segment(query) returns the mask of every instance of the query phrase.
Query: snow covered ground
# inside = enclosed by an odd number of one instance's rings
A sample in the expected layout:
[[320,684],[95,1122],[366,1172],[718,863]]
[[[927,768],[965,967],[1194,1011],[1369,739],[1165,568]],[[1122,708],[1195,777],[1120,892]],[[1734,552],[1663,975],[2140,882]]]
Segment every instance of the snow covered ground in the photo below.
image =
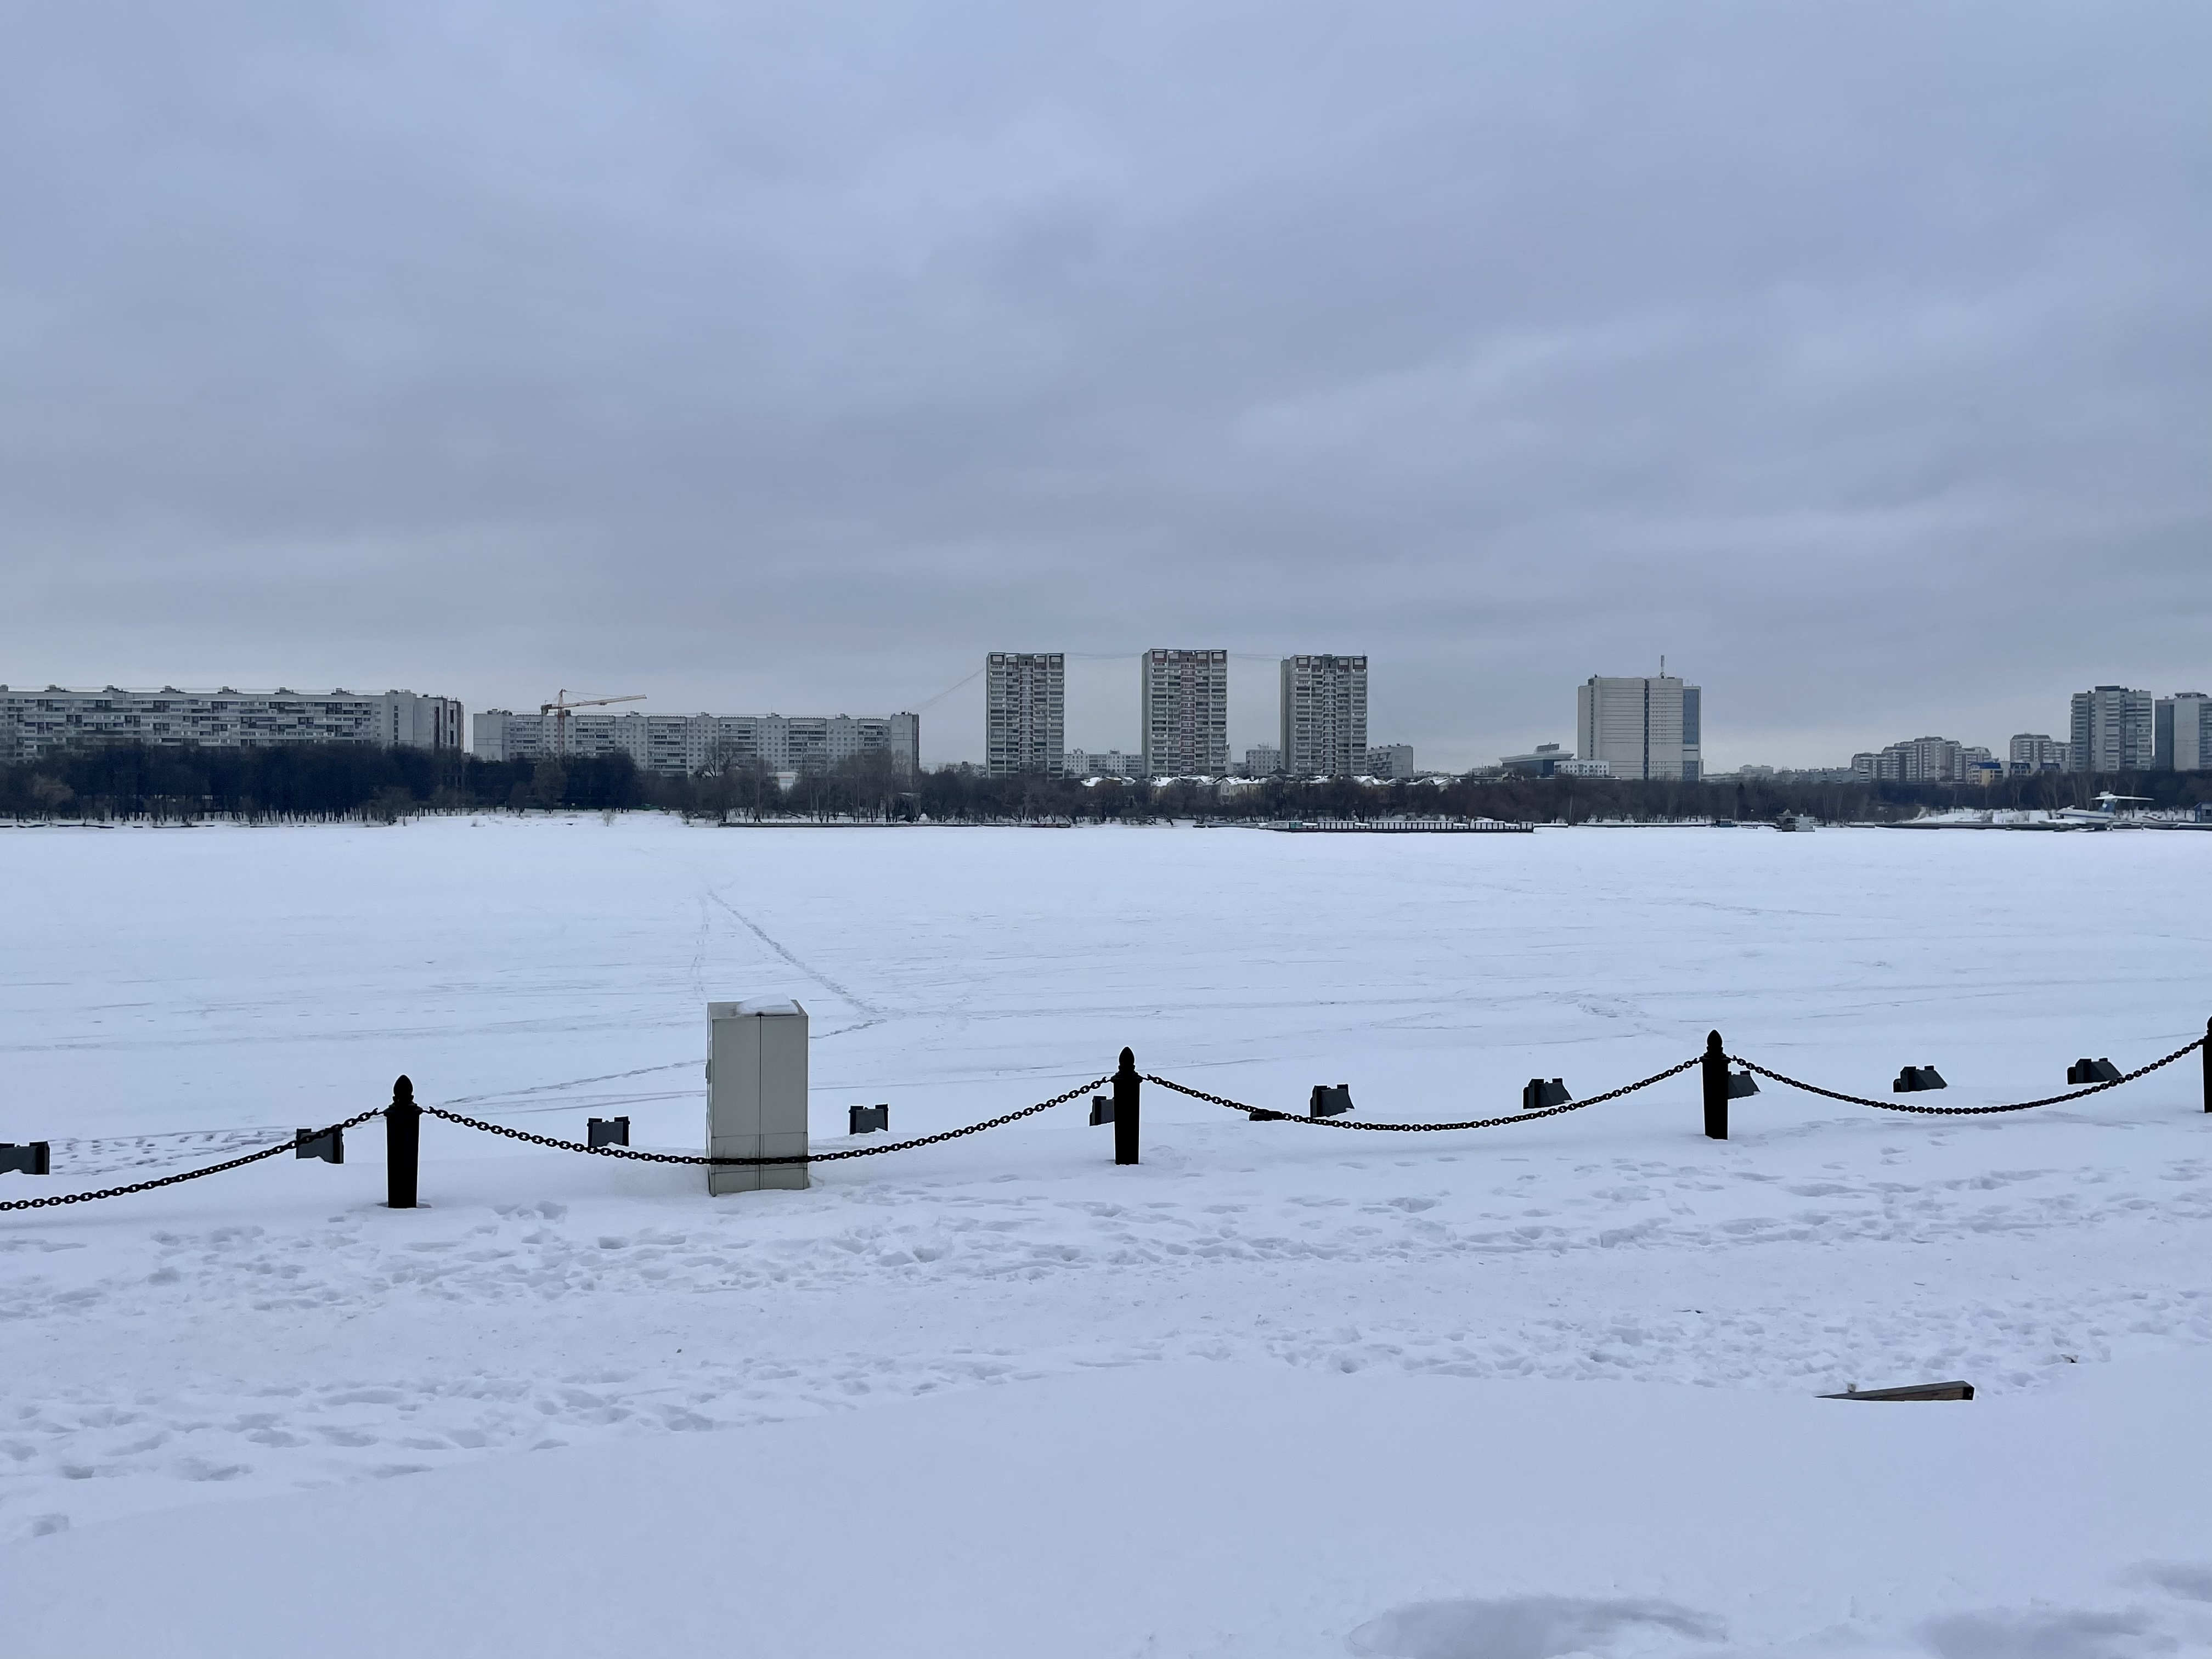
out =
[[[1554,1655],[1778,1652],[2096,1659],[2212,1646],[2212,1492],[2199,1402],[2212,1376],[2212,1134],[2194,1058],[2081,1104],[1976,1121],[1881,1115],[1769,1087],[1706,1142],[1692,1076],[1588,1112],[1480,1133],[1386,1137],[1266,1123],[1148,1089],[1145,1164],[1121,1170],[1078,1104],[977,1138],[817,1169],[812,1191],[707,1200],[699,1172],[545,1152],[426,1121],[423,1210],[383,1210],[380,1129],[356,1131],[343,1168],[283,1159],[110,1203],[0,1218],[0,1595],[34,1653],[356,1653],[411,1637],[433,1652],[609,1652],[601,1590],[644,1654],[774,1653]],[[706,1000],[793,994],[812,1011],[817,1140],[839,1146],[846,1105],[887,1100],[901,1136],[989,1116],[1105,1073],[1125,1042],[1146,1070],[1290,1110],[1316,1082],[1349,1082],[1363,1117],[1449,1119],[1510,1110],[1532,1074],[1589,1095],[1689,1056],[1717,1025],[1735,1051],[1832,1086],[1881,1095],[1901,1063],[1939,1065],[1959,1104],[2053,1092],[2079,1054],[2136,1065],[2196,1037],[2212,1012],[2212,838],[1589,829],[1520,837],[1290,837],[1240,830],[723,830],[590,818],[425,822],[394,830],[17,830],[0,834],[0,1139],[52,1139],[55,1177],[0,1176],[0,1197],[143,1178],[380,1103],[403,1070],[427,1102],[578,1139],[586,1115],[629,1114],[638,1146],[699,1150]],[[1972,1405],[1871,1407],[1815,1401],[1820,1391],[1958,1376],[1983,1391]],[[379,1553],[422,1587],[417,1613],[375,1610]]]

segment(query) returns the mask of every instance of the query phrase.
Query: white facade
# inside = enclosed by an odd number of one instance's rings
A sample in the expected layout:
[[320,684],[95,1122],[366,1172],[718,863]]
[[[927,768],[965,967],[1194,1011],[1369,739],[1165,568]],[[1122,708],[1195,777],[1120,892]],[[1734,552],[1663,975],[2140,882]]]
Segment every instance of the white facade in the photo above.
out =
[[1598,759],[1580,759],[1565,753],[1559,744],[1545,744],[1527,753],[1500,757],[1499,767],[1504,772],[1540,777],[1565,776],[1607,777],[1611,775],[1609,763]]
[[1914,783],[1952,783],[1964,781],[1989,781],[1992,769],[2001,773],[1989,750],[1935,735],[1891,744],[1880,751],[1864,751],[1853,757],[1852,771],[1857,777],[1869,781]]
[[35,761],[77,743],[100,742],[236,748],[293,744],[343,743],[459,751],[463,712],[458,701],[399,690],[372,695],[337,690],[326,692],[242,692],[228,688],[208,691],[46,689],[40,692],[0,688],[0,761]]
[[1613,778],[1696,781],[1701,778],[1701,688],[1687,685],[1676,676],[1592,678],[1577,690],[1577,757],[1584,761],[1604,761]]
[[2076,772],[2106,773],[2149,769],[2154,758],[2154,701],[2150,692],[2108,684],[2072,696],[2070,702],[2074,769]]
[[1258,745],[1248,749],[1245,754],[1243,768],[1246,776],[1256,778],[1268,776],[1283,771],[1283,751],[1279,746]]
[[2045,770],[2073,771],[2073,746],[2071,742],[2055,740],[2047,734],[2015,733],[2009,741],[2008,763],[2011,772],[2031,774]]
[[1369,776],[1388,781],[1411,781],[1414,775],[1413,751],[1411,745],[1400,744],[1372,746],[1367,750],[1365,771]]
[[[808,1152],[808,1015],[797,1001],[720,1002],[708,1004],[707,1157],[731,1158],[803,1157]],[[805,1189],[809,1184],[807,1163],[783,1164],[734,1164],[708,1167],[708,1191],[714,1194],[775,1188]]]
[[1075,778],[1105,778],[1133,779],[1143,775],[1141,757],[1115,750],[1104,752],[1076,750],[1068,751],[1065,758],[1065,775]]
[[1065,770],[1065,658],[1063,653],[994,652],[986,656],[985,770],[988,776],[1009,776],[1029,773],[1058,777]]
[[1140,657],[1140,750],[1145,774],[1149,777],[1221,776],[1229,770],[1227,650],[1153,648]]
[[1280,723],[1283,770],[1294,776],[1353,776],[1365,769],[1367,747],[1368,659],[1364,655],[1300,654],[1283,659],[1280,670]]
[[[567,718],[566,755],[582,758],[627,753],[641,770],[681,776],[710,769],[758,764],[777,774],[830,769],[853,756],[886,751],[896,772],[910,776],[919,769],[919,715],[907,712],[885,717],[787,717],[773,714],[763,715],[654,715],[632,712],[617,715],[573,714]],[[472,753],[489,762],[553,758],[559,743],[556,715],[495,710],[477,714],[472,723]]]
[[2182,771],[2212,771],[2212,701],[2201,692],[2185,692],[2156,701],[2154,720],[2154,764],[2159,769]]

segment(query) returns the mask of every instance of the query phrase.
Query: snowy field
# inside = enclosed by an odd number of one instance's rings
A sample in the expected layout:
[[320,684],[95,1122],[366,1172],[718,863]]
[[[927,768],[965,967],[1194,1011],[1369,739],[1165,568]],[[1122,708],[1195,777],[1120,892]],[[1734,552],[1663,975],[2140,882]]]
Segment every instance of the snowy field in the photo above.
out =
[[[1144,1164],[1119,1170],[1079,1104],[938,1147],[817,1168],[812,1190],[708,1200],[701,1172],[540,1151],[425,1120],[422,1210],[384,1210],[380,1126],[355,1131],[344,1167],[283,1158],[156,1194],[0,1218],[0,1591],[12,1654],[1216,1655],[1553,1659],[1569,1654],[2096,1659],[2212,1650],[2212,1136],[2197,1058],[2080,1104],[1967,1121],[1880,1115],[1769,1086],[1705,1141],[1693,1073],[1590,1111],[1478,1133],[1385,1137],[1265,1123],[1148,1088]],[[380,1103],[402,1071],[427,1103],[578,1139],[588,1115],[629,1114],[637,1146],[700,1151],[707,1000],[794,995],[811,1009],[817,1146],[839,1147],[847,1106],[887,1100],[902,1138],[996,1115],[1103,1075],[1127,1043],[1144,1070],[1291,1111],[1316,1082],[1349,1083],[1361,1117],[1444,1120],[1510,1111],[1532,1074],[1590,1095],[1689,1057],[1717,1026],[1734,1051],[1832,1087],[1881,1096],[1902,1063],[1938,1065],[1958,1105],[2053,1093],[2080,1054],[2136,1066],[2202,1035],[2212,1010],[2212,836],[1592,829],[1507,837],[1289,837],[1234,829],[726,830],[588,817],[432,821],[394,829],[0,831],[0,1140],[52,1139],[54,1177],[0,1176],[0,1198],[106,1185],[191,1166]],[[1971,1405],[1856,1406],[1819,1393],[1959,1376],[1979,1389]]]

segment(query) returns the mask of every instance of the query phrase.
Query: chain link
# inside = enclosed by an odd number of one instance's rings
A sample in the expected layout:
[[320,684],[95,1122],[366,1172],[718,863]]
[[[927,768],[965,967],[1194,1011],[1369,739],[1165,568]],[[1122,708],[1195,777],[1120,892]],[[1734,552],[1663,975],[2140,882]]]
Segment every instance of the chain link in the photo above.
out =
[[1000,1127],[1062,1105],[1112,1080],[1110,1073],[1036,1104],[962,1127],[906,1140],[832,1152],[750,1158],[720,1158],[636,1151],[617,1146],[598,1146],[531,1133],[469,1117],[430,1106],[421,1108],[424,1114],[470,1128],[544,1147],[641,1162],[690,1165],[757,1167],[829,1162],[884,1154],[937,1144]]
[[1589,1098],[1549,1108],[1524,1110],[1516,1114],[1478,1120],[1432,1123],[1358,1121],[1340,1117],[1311,1117],[1255,1107],[1186,1086],[1158,1076],[1146,1074],[1145,1080],[1193,1098],[1247,1113],[1261,1121],[1285,1121],[1308,1126],[1350,1130],[1388,1132],[1431,1132],[1486,1128],[1561,1115],[1603,1103],[1652,1085],[1684,1073],[1700,1063],[1700,1054],[1645,1079]]
[[1740,1057],[1729,1056],[1730,1061],[1772,1081],[1826,1098],[1883,1110],[1930,1115],[1975,1115],[2015,1112],[2082,1098],[2132,1081],[2169,1065],[2204,1047],[2207,1038],[2200,1037],[2162,1058],[2112,1079],[2039,1099],[2005,1104],[1984,1106],[1935,1106],[1849,1095],[1803,1082]]
[[[97,1200],[149,1191],[249,1165],[293,1149],[300,1143],[297,1134],[292,1139],[217,1164],[108,1189],[13,1200],[0,1201],[0,1212],[29,1210]],[[380,1106],[321,1130],[307,1132],[311,1139],[351,1128],[381,1115],[385,1109]]]

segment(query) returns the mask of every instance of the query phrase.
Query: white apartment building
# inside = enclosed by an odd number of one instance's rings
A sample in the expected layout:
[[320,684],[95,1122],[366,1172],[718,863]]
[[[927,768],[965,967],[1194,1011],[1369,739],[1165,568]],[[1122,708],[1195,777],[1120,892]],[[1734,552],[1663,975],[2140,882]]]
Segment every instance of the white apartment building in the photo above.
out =
[[1078,750],[1067,751],[1064,769],[1066,776],[1080,779],[1095,778],[1134,779],[1144,775],[1141,757],[1117,750],[1088,752]]
[[1701,689],[1671,675],[1650,677],[1591,677],[1577,692],[1577,757],[1585,761],[1604,761],[1612,778],[1698,781],[1701,777]]
[[2073,771],[2073,747],[2070,742],[2055,740],[2047,734],[2020,733],[2011,737],[2008,750],[2008,769],[2014,774],[2033,774],[2046,770]]
[[238,748],[291,744],[342,743],[458,751],[461,745],[462,709],[459,701],[397,690],[374,695],[336,690],[325,692],[215,690],[68,690],[52,685],[37,692],[0,686],[0,761],[34,762],[75,744],[100,742]]
[[1353,776],[1364,771],[1367,750],[1368,659],[1364,655],[1302,654],[1285,658],[1280,664],[1280,713],[1282,770],[1293,776]]
[[1989,749],[1936,736],[1929,736],[1890,744],[1879,751],[1864,751],[1852,757],[1853,775],[1867,781],[1916,783],[1945,783],[1987,781],[1992,769],[2000,772]]
[[1283,771],[1283,751],[1279,746],[1258,745],[1248,749],[1245,753],[1243,769],[1245,776],[1255,778],[1269,776]]
[[1414,775],[1413,750],[1410,744],[1399,744],[1371,746],[1366,751],[1365,772],[1367,775],[1383,781],[1411,781]]
[[[710,769],[757,763],[778,775],[830,769],[853,756],[886,751],[896,773],[911,776],[919,768],[919,715],[907,712],[884,717],[787,717],[774,714],[761,715],[658,715],[633,712],[618,714],[571,714],[567,719],[566,754],[581,758],[626,753],[641,770],[683,776]],[[472,754],[489,762],[553,758],[560,742],[556,715],[492,709],[476,715],[472,722]]]
[[2212,699],[2199,692],[2184,692],[2157,700],[2154,709],[2154,768],[2181,771],[2212,771]]
[[988,776],[1008,776],[1028,773],[1058,777],[1065,769],[1065,658],[1063,653],[994,652],[986,656],[985,772]]
[[2071,696],[2071,733],[2075,771],[2105,773],[2148,769],[2154,757],[2154,700],[2148,691],[2106,684]]
[[1145,775],[1149,777],[1221,776],[1229,770],[1228,716],[1228,654],[1226,650],[1153,648],[1140,656],[1140,752]]

